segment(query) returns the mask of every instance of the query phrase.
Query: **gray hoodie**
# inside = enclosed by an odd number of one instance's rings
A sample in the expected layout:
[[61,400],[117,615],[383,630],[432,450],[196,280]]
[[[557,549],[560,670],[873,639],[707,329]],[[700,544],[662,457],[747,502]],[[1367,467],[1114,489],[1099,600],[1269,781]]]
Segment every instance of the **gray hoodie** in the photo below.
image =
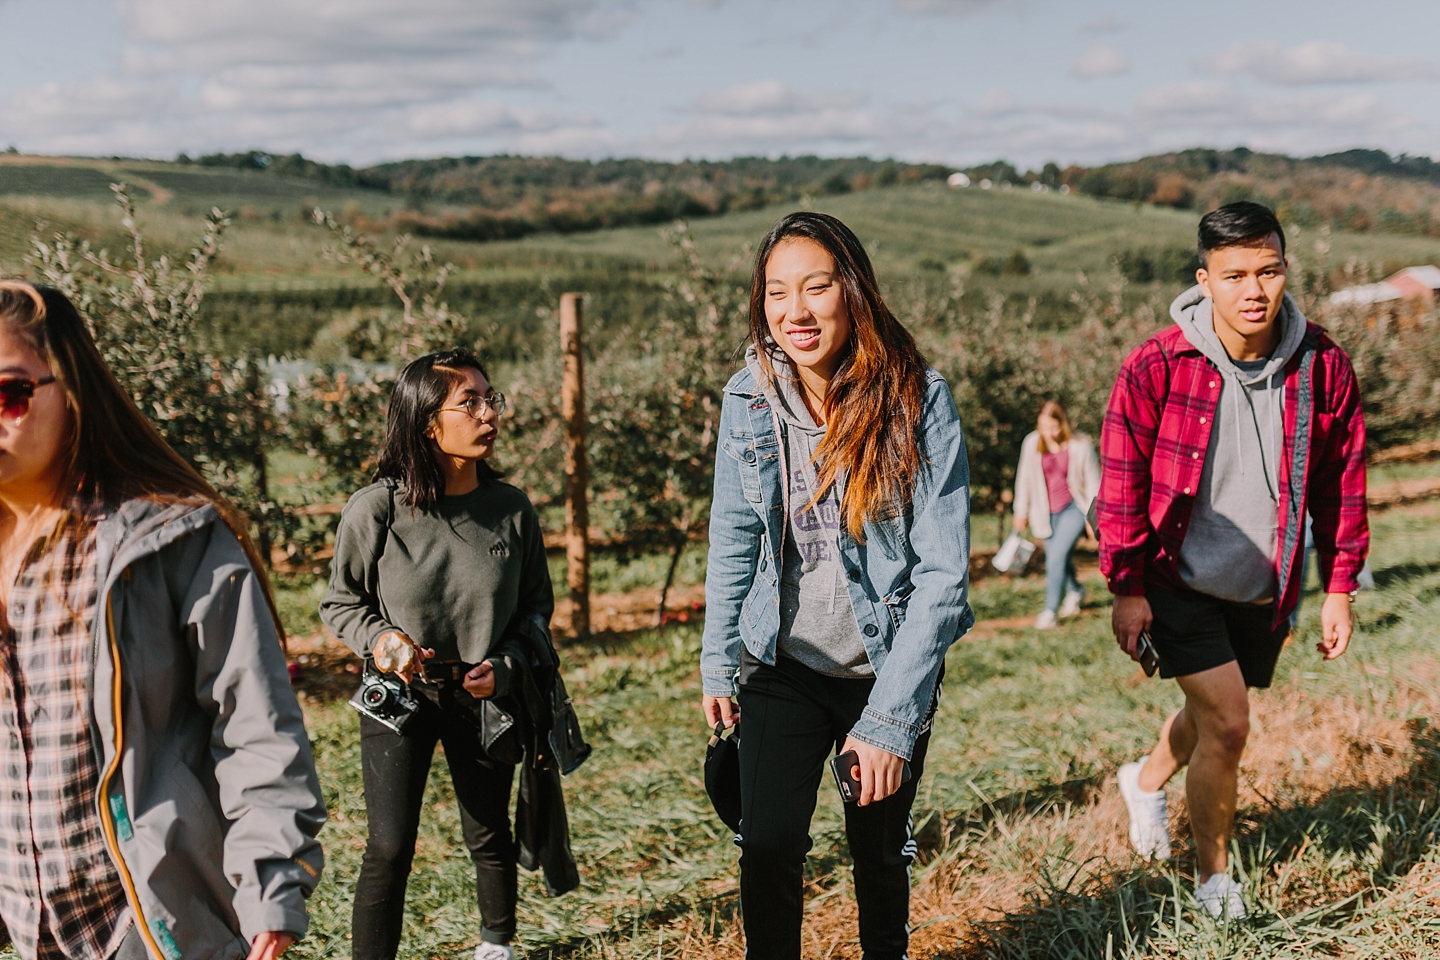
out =
[[773,382],[763,373],[753,343],[746,353],[747,366],[781,420],[785,459],[789,521],[784,539],[780,591],[780,626],[777,642],[778,652],[824,675],[857,678],[875,676],[854,613],[839,548],[840,492],[836,484],[811,508],[813,493],[817,485],[816,452],[827,430],[816,424],[805,405],[793,367],[782,354],[771,358],[778,377]]
[[326,817],[308,737],[260,581],[235,537],[211,505],[130,500],[100,522],[96,533],[102,604],[93,631],[93,718],[100,770],[98,805],[110,850],[150,960],[241,960],[256,933],[284,930],[303,937],[308,925],[305,903],[324,867],[317,834]]
[[1171,305],[1171,315],[1192,345],[1204,355],[1221,376],[1222,385],[1203,468],[1187,532],[1178,557],[1179,576],[1190,589],[1225,600],[1249,603],[1266,603],[1276,595],[1275,560],[1277,550],[1279,463],[1284,447],[1284,367],[1300,347],[1306,328],[1305,318],[1287,293],[1276,321],[1280,326],[1280,340],[1273,354],[1259,362],[1232,361],[1214,330],[1212,303],[1196,285],[1178,297]]

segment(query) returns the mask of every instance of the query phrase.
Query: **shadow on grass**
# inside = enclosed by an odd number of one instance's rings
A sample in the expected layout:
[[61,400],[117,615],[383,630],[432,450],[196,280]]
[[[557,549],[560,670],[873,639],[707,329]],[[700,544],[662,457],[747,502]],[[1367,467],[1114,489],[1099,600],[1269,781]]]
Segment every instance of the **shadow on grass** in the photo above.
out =
[[[1343,786],[1300,805],[1277,805],[1237,820],[1235,844],[1241,869],[1251,880],[1252,915],[1235,934],[1237,939],[1284,942],[1301,935],[1313,938],[1343,923],[1408,874],[1435,843],[1440,826],[1440,731],[1422,721],[1412,722],[1410,743],[1416,758],[1405,771],[1383,786]],[[1063,876],[1043,868],[1023,907],[994,920],[976,922],[973,935],[951,952],[937,955],[956,960],[1043,958],[1075,960],[1146,954],[1150,949],[1173,950],[1180,936],[1226,938],[1226,931],[1205,922],[1193,924],[1186,902],[1192,879],[1149,865],[1119,868],[1102,860],[1068,865]],[[1272,900],[1279,900],[1283,919]]]
[[1432,575],[1440,572],[1440,562],[1428,563],[1410,562],[1390,566],[1374,570],[1374,576],[1377,588],[1381,589],[1415,579]]

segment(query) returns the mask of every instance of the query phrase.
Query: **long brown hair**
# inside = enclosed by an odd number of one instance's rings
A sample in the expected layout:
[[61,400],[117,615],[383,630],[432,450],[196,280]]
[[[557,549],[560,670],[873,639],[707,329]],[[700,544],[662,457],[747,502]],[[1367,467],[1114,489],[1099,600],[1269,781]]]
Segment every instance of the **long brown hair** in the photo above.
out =
[[1066,411],[1062,404],[1056,400],[1048,400],[1042,406],[1037,416],[1037,448],[1040,453],[1057,453],[1060,449],[1051,450],[1043,434],[1039,429],[1039,421],[1047,417],[1055,419],[1060,425],[1060,441],[1062,445],[1073,438],[1074,433]]
[[[129,499],[145,499],[163,503],[202,501],[212,504],[238,539],[260,583],[282,644],[285,637],[263,561],[248,533],[247,518],[174,451],[137,407],[106,365],[76,308],[65,295],[51,288],[18,281],[0,280],[0,327],[33,350],[46,362],[64,392],[71,420],[61,490],[83,504],[117,505]],[[72,514],[60,526],[82,520]]]
[[843,476],[844,494],[841,510],[845,528],[857,542],[864,542],[864,523],[896,516],[909,505],[921,458],[919,443],[928,365],[913,338],[881,298],[871,262],[856,235],[838,218],[814,212],[796,212],[785,217],[769,232],[756,255],[750,298],[750,327],[762,369],[772,380],[776,374],[771,358],[782,351],[771,336],[764,308],[766,267],[773,250],[783,242],[804,239],[818,244],[833,257],[852,329],[846,351],[823,401],[827,432],[817,451],[817,500]]

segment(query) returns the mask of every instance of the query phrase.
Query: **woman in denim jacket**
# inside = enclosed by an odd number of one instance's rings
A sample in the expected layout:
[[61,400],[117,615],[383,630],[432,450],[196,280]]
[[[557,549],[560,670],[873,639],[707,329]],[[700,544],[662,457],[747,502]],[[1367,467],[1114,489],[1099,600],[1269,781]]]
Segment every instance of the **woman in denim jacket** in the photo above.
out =
[[757,255],[750,299],[751,333],[746,365],[725,387],[716,460],[702,660],[703,708],[707,725],[745,720],[741,742],[741,897],[750,959],[800,957],[803,871],[817,789],[830,753],[855,752],[859,797],[844,812],[861,918],[861,945],[866,958],[902,958],[908,945],[909,866],[915,851],[908,824],[936,707],[946,650],[974,624],[967,600],[969,547],[968,464],[959,418],[947,384],[923,359],[912,337],[885,306],[862,244],[842,222],[826,215],[804,212],[785,217],[766,237]]

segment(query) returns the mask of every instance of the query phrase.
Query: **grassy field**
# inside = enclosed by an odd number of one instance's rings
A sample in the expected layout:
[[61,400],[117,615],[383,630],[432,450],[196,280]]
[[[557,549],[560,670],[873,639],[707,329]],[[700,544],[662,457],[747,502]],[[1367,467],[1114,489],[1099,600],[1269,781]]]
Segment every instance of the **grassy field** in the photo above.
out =
[[[1440,948],[1440,742],[1436,733],[1440,640],[1431,626],[1440,614],[1440,504],[1379,513],[1372,554],[1379,588],[1358,603],[1362,626],[1349,656],[1324,666],[1313,652],[1319,609],[1312,596],[1272,690],[1255,695],[1255,733],[1244,763],[1236,854],[1249,884],[1252,920],[1224,929],[1196,916],[1188,899],[1194,860],[1184,841],[1168,866],[1140,864],[1128,852],[1112,771],[1148,746],[1166,712],[1179,705],[1174,684],[1143,680],[1112,647],[1102,584],[1093,572],[1085,578],[1093,599],[1082,616],[1049,633],[995,623],[1035,613],[1044,584],[1037,578],[981,580],[972,599],[983,624],[949,654],[944,699],[915,813],[922,858],[915,872],[914,958],[1011,957],[1428,957]],[[704,732],[696,721],[698,626],[692,623],[564,648],[570,686],[597,754],[565,783],[583,888],[549,901],[535,876],[522,876],[521,942],[527,957],[738,958],[735,848],[706,803],[699,776]],[[312,905],[314,929],[298,956],[346,957],[351,894],[365,832],[354,712],[313,677],[306,703],[332,818],[324,834],[330,865]],[[405,956],[461,958],[473,947],[478,921],[452,793],[438,756],[408,899]],[[813,831],[806,957],[859,957],[839,806],[825,783]],[[1181,791],[1171,790],[1176,837],[1188,838]]]

